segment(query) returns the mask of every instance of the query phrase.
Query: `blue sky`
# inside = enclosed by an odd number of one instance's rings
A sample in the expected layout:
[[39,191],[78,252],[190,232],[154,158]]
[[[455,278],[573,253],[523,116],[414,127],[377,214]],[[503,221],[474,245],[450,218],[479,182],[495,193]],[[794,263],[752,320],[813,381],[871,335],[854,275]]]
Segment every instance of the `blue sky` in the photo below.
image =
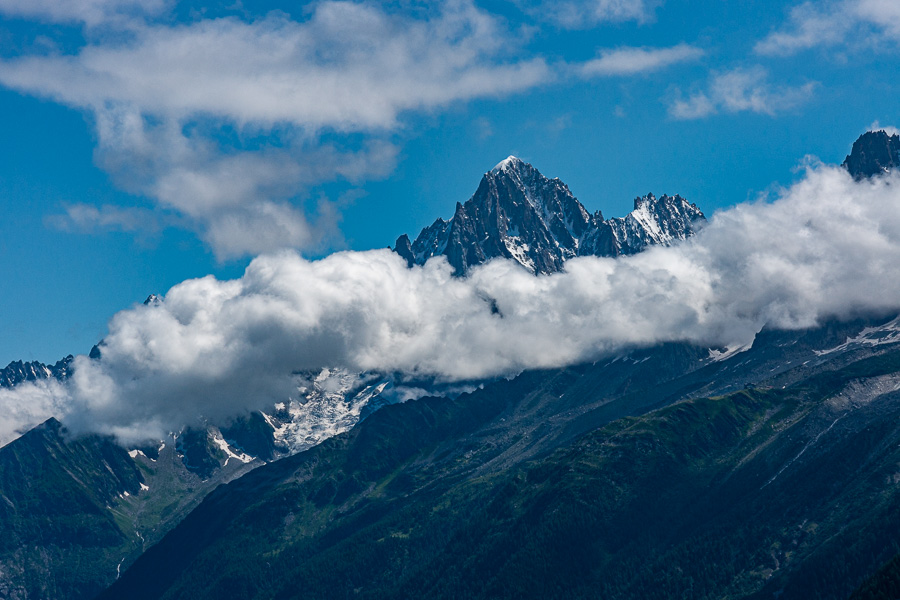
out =
[[492,1],[349,3],[226,2],[219,4],[157,0],[0,0],[0,278],[5,284],[0,306],[4,319],[0,364],[16,359],[53,361],[69,353],[84,353],[104,335],[110,315],[192,276],[236,277],[257,253],[292,247],[313,258],[344,248],[361,250],[391,245],[400,233],[414,234],[473,193],[481,174],[510,153],[521,157],[549,176],[559,176],[589,209],[623,216],[640,193],[681,193],[707,212],[749,200],[794,180],[805,155],[840,163],[855,138],[873,124],[897,124],[900,8],[893,0],[847,0],[836,2],[654,2],[650,0]]

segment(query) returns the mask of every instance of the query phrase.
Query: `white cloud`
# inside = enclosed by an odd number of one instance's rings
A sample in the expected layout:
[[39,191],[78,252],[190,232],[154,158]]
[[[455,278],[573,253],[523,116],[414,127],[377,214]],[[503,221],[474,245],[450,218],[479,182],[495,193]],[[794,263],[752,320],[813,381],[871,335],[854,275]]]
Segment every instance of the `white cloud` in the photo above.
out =
[[181,215],[181,224],[191,227],[208,243],[220,261],[285,248],[314,248],[320,246],[326,236],[336,237],[335,219],[321,210],[312,223],[307,214],[292,204],[291,199],[301,190],[322,181],[341,179],[354,182],[370,177],[381,177],[389,173],[395,163],[397,148],[392,144],[375,139],[356,148],[342,149],[318,140],[292,139],[290,131],[282,132],[288,142],[281,147],[266,146],[250,150],[230,148],[226,152],[213,140],[218,130],[197,125],[189,132],[170,120],[156,126],[135,112],[107,110],[97,121],[98,136],[97,161],[124,190],[156,199],[161,212]]
[[0,447],[15,439],[30,429],[51,417],[67,414],[71,407],[71,398],[67,389],[55,379],[23,383],[15,388],[0,388],[0,405],[2,412],[0,419]]
[[872,24],[882,29],[884,34],[895,40],[900,40],[900,4],[893,0],[856,0],[856,2],[850,2],[849,5],[853,13],[861,20]]
[[585,77],[627,75],[655,71],[676,64],[696,60],[703,56],[704,52],[702,49],[683,43],[672,47],[664,48],[626,47],[601,51],[599,57],[588,61],[579,66],[579,73]]
[[48,224],[62,230],[88,232],[108,230],[126,232],[136,232],[141,231],[151,233],[159,231],[163,225],[157,213],[146,208],[130,207],[123,207],[112,205],[95,206],[81,203],[68,205],[64,209],[64,214],[50,215],[45,219]]
[[853,47],[867,47],[887,41],[895,42],[900,41],[900,5],[894,0],[845,0],[837,2],[806,2],[791,9],[787,26],[780,30],[774,31],[755,45],[755,53],[763,55],[784,56],[817,47],[830,47],[842,45]]
[[900,135],[900,131],[897,127],[891,126],[883,126],[876,119],[867,129],[867,131],[883,131],[889,135],[889,136]]
[[662,0],[562,0],[558,1],[542,0],[519,0],[536,18],[550,21],[562,27],[572,29],[586,29],[601,23],[617,23],[634,21],[641,24],[654,20],[656,9],[662,4]]
[[[211,277],[187,281],[170,289],[161,304],[124,310],[111,319],[100,362],[78,356],[69,386],[48,392],[27,387],[3,395],[1,414],[22,415],[24,404],[43,393],[35,419],[53,410],[72,427],[112,433],[128,440],[157,436],[202,418],[217,421],[250,408],[261,408],[295,393],[294,371],[339,366],[358,371],[396,372],[456,381],[514,374],[524,369],[555,367],[595,359],[633,347],[680,339],[714,347],[748,343],[762,326],[803,329],[829,318],[900,310],[900,176],[857,183],[841,168],[818,166],[773,202],[746,204],[715,214],[708,225],[688,243],[616,259],[582,257],[568,262],[566,273],[535,277],[512,262],[497,260],[475,269],[467,279],[453,278],[448,264],[438,259],[411,270],[391,251],[343,252],[312,263],[288,252],[254,259],[241,279],[220,282]],[[27,413],[14,419],[16,429],[28,421]]]
[[169,0],[0,0],[0,13],[13,17],[34,18],[55,22],[79,22],[91,25],[142,15],[155,15],[166,9],[170,4]]
[[[384,176],[394,167],[397,149],[394,145],[376,139],[355,148],[342,149],[314,138],[309,140],[282,130],[283,146],[246,149],[232,147],[223,149],[215,138],[220,131],[216,126],[199,123],[188,129],[172,118],[155,123],[134,110],[106,107],[96,118],[98,148],[95,153],[96,162],[109,173],[118,186],[132,193],[153,198],[158,204],[156,219],[148,215],[144,225],[157,230],[161,224],[192,228],[208,243],[220,261],[289,247],[307,249],[321,245],[325,236],[337,234],[333,219],[322,219],[321,213],[312,224],[308,215],[290,202],[299,192],[319,182],[340,179],[355,182],[365,178]],[[90,208],[83,206],[67,208],[67,214],[53,218],[53,224],[74,230],[105,226],[111,229],[128,230],[141,224],[133,210],[116,210],[112,207]]]
[[[374,5],[327,1],[315,4],[306,21],[295,21],[278,13],[250,22],[234,18],[205,19],[181,25],[149,24],[138,19],[127,20],[127,34],[88,36],[89,42],[74,54],[30,55],[0,61],[0,84],[90,112],[97,129],[97,161],[122,189],[154,199],[162,211],[174,212],[224,259],[284,248],[307,248],[321,243],[323,219],[313,224],[297,205],[308,187],[335,180],[354,182],[390,173],[398,150],[388,139],[406,112],[436,110],[451,103],[518,92],[552,80],[552,73],[542,59],[506,60],[515,39],[492,17],[466,0],[454,0],[419,18],[387,12]],[[83,207],[67,211],[72,228],[103,225],[128,230],[133,222],[108,207],[89,210]],[[131,5],[123,1],[79,4],[65,9],[92,14]],[[15,4],[24,15],[26,4]],[[361,134],[367,142],[352,141]]]
[[107,106],[136,108],[142,113],[184,119],[206,114],[236,123],[268,126],[288,122],[311,132],[326,128],[342,131],[386,130],[396,126],[399,113],[443,106],[454,101],[501,95],[533,87],[551,76],[548,67],[539,59],[505,64],[497,59],[506,37],[493,18],[466,3],[456,2],[436,19],[421,20],[392,16],[372,6],[339,2],[318,3],[309,20],[300,23],[279,15],[248,23],[234,18],[210,19],[187,25],[138,27],[125,43],[103,42],[89,44],[74,55],[32,56],[4,61],[0,66],[0,82],[9,87],[101,113]]
[[844,15],[840,5],[833,5],[825,9],[821,3],[816,4],[808,2],[791,9],[789,20],[792,26],[787,30],[773,32],[755,45],[754,52],[764,55],[788,55],[820,45],[832,45],[841,42],[852,25],[851,21]]
[[751,112],[771,115],[792,109],[804,103],[810,99],[817,85],[814,81],[800,86],[773,86],[767,82],[767,72],[763,69],[758,67],[749,69],[737,69],[712,75],[707,90],[696,91],[686,99],[682,99],[679,93],[669,106],[669,114],[676,119],[696,119],[719,113]]
[[247,206],[239,207],[211,216],[202,236],[214,250],[219,260],[226,260],[267,251],[273,248],[310,248],[321,242],[322,235],[337,236],[336,230],[321,221],[312,226],[304,214],[286,203],[258,202]]

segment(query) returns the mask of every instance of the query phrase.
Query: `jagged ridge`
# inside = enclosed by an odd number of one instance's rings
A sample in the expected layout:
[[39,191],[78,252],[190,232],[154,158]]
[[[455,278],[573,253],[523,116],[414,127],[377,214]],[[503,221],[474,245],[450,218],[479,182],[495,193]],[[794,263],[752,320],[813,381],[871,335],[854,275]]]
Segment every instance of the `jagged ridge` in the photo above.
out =
[[21,361],[13,361],[0,371],[0,387],[10,388],[26,381],[34,381],[54,378],[61,381],[68,377],[70,365],[74,359],[73,355],[68,356],[58,361],[53,365],[46,365],[37,361],[25,362]]
[[900,164],[900,135],[896,134],[891,135],[883,130],[866,132],[854,142],[851,151],[842,164],[850,173],[857,180],[890,172],[894,168]]
[[651,194],[635,199],[635,210],[625,217],[605,220],[600,211],[590,214],[559,178],[548,179],[531,165],[511,155],[484,175],[474,195],[464,204],[457,203],[454,215],[449,221],[440,218],[423,230],[412,243],[405,233],[396,242],[395,249],[410,265],[423,264],[431,257],[445,255],[457,275],[464,275],[470,267],[498,257],[514,259],[532,272],[547,274],[561,271],[565,261],[576,256],[617,256],[637,253],[651,245],[668,245],[691,236],[705,217],[698,208],[681,197],[664,195],[658,198]]

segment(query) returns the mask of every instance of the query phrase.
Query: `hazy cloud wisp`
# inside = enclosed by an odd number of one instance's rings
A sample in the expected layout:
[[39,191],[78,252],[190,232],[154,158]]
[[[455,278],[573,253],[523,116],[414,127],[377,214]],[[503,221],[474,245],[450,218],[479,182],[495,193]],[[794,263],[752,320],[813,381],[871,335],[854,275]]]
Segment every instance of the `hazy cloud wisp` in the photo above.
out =
[[579,73],[584,77],[628,75],[655,71],[676,64],[696,60],[703,56],[704,50],[687,44],[680,44],[675,46],[664,48],[626,47],[601,51],[598,57],[588,61],[579,66]]
[[0,13],[15,17],[33,18],[53,22],[70,22],[83,23],[90,26],[117,21],[128,20],[135,17],[153,15],[161,13],[171,4],[169,0],[0,0]]
[[755,45],[754,50],[757,54],[772,56],[788,56],[811,48],[842,46],[864,48],[887,41],[894,43],[900,41],[900,4],[893,0],[845,0],[837,2],[806,2],[791,9],[787,26],[771,33]]
[[774,86],[769,83],[767,71],[760,67],[746,69],[740,68],[714,74],[710,79],[706,90],[699,90],[693,93],[686,99],[681,98],[679,91],[669,105],[669,113],[673,118],[683,120],[698,119],[720,113],[750,112],[771,115],[790,110],[808,101],[812,96],[818,84],[814,82],[808,82],[799,86]]
[[551,21],[558,26],[569,29],[587,29],[601,23],[611,23],[634,22],[641,24],[654,20],[656,9],[664,2],[661,0],[519,0],[537,19]]

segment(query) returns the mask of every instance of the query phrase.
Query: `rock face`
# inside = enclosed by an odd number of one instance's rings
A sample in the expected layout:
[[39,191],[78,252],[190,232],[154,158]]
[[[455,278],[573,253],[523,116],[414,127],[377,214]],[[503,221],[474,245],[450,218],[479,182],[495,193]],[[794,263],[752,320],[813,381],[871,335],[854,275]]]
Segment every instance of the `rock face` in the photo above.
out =
[[634,210],[624,217],[610,219],[597,223],[596,229],[583,238],[579,250],[579,255],[612,256],[635,254],[653,245],[667,246],[678,240],[683,240],[693,235],[700,224],[706,220],[704,215],[696,206],[678,195],[673,196],[663,195],[658,198],[651,193],[634,199]]
[[600,210],[591,215],[558,178],[549,179],[529,164],[511,155],[484,175],[476,192],[466,203],[457,205],[454,216],[448,221],[439,218],[413,241],[404,234],[396,242],[395,249],[410,265],[423,264],[433,256],[445,255],[457,275],[464,275],[470,267],[498,257],[513,259],[532,272],[546,274],[561,271],[566,260],[576,256],[615,256],[639,252],[649,245],[665,245],[690,236],[705,218],[699,209],[679,196],[657,198],[651,194],[635,199],[635,210],[626,217],[604,220]]
[[869,131],[859,137],[853,144],[850,155],[847,156],[842,164],[850,173],[857,180],[889,172],[900,165],[900,135],[895,134],[889,135],[885,130],[879,131]]

